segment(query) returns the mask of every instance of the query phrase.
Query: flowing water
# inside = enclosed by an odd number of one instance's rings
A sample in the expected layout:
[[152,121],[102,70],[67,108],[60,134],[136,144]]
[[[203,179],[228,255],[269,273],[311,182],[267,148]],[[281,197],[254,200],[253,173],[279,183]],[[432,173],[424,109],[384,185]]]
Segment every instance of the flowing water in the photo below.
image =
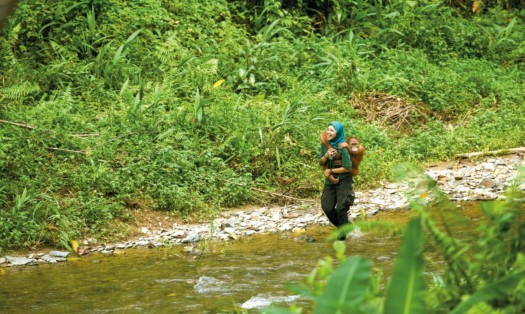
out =
[[[0,268],[0,313],[219,313],[232,312],[240,308],[252,312],[271,303],[284,306],[290,303],[296,303],[307,309],[311,306],[308,301],[297,296],[286,286],[290,283],[302,283],[321,258],[334,255],[332,242],[325,241],[333,227],[316,226],[308,229],[304,235],[295,235],[290,233],[258,235],[232,242],[210,242],[205,245],[205,253],[188,253],[179,246],[150,249],[129,249],[112,256],[95,254],[80,258],[70,258],[66,263],[17,268]],[[360,255],[373,260],[374,269],[389,274],[402,236],[365,235],[347,239],[347,255]],[[382,213],[370,219],[392,221],[403,223],[408,219],[408,212]],[[439,271],[440,263],[438,259],[427,258],[426,271]]]

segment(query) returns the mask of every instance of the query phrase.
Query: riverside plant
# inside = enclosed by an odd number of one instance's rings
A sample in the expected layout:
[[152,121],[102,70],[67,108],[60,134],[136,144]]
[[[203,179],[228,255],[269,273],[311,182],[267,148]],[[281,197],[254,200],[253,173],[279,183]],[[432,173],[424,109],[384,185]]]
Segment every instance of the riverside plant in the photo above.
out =
[[[524,225],[525,193],[517,187],[525,182],[525,168],[520,168],[520,175],[513,186],[508,189],[505,199],[480,203],[481,210],[485,218],[478,228],[475,236],[466,241],[455,236],[452,227],[463,219],[459,211],[436,187],[436,183],[415,166],[404,163],[396,168],[396,178],[412,185],[409,195],[411,199],[410,209],[418,214],[407,223],[391,276],[387,281],[384,289],[379,288],[383,273],[373,274],[371,260],[357,256],[345,256],[346,244],[340,241],[334,241],[336,259],[335,268],[332,257],[327,257],[319,262],[308,278],[305,285],[294,289],[313,301],[314,313],[488,313],[521,313],[525,308],[525,302],[521,297],[525,292],[525,259],[524,250],[525,230]],[[445,269],[439,274],[433,274],[434,280],[424,275],[424,246],[432,243],[445,261]],[[302,313],[302,309],[294,305],[287,309],[271,307],[260,311],[264,313]],[[344,226],[338,232],[350,232],[355,226]]]

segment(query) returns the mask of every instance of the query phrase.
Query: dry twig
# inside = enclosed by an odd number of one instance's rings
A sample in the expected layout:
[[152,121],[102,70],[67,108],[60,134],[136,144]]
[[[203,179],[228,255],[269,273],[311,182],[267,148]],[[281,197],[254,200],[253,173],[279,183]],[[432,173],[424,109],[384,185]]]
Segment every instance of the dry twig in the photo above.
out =
[[494,156],[507,154],[520,153],[525,153],[525,147],[518,147],[520,148],[503,149],[491,151],[472,152],[470,153],[460,154],[456,155],[456,157],[463,158],[469,158],[485,156]]
[[3,123],[20,127],[31,129],[36,129],[36,127],[26,124],[18,123],[4,120],[0,120],[0,123]]

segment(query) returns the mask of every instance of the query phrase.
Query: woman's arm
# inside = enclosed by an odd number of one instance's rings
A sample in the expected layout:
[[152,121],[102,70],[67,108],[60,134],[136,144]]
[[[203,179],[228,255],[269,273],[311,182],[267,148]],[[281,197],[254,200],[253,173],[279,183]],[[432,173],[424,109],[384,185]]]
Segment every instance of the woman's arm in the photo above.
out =
[[324,173],[325,177],[329,177],[330,175],[337,174],[335,175],[340,174],[349,173],[351,172],[351,168],[349,169],[343,168],[345,167],[339,167],[341,168],[328,169],[328,168],[324,170]]
[[330,156],[330,151],[323,145],[321,145],[319,156],[319,163],[321,166],[325,166],[329,160]]

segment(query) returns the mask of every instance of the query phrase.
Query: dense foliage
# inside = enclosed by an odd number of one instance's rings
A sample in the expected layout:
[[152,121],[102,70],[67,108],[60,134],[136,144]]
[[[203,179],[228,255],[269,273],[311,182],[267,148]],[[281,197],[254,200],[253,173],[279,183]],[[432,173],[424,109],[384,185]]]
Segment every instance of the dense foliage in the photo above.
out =
[[[295,288],[313,301],[314,313],[482,313],[524,313],[525,301],[522,297],[525,293],[525,192],[518,187],[525,181],[525,168],[522,167],[514,185],[507,190],[505,199],[480,203],[482,215],[475,229],[467,232],[458,230],[458,226],[470,225],[474,222],[462,215],[462,210],[450,202],[438,188],[436,182],[424,174],[423,170],[408,164],[401,164],[394,170],[396,179],[408,184],[408,195],[414,215],[407,225],[391,276],[384,279],[381,271],[372,271],[371,260],[357,256],[345,257],[346,244],[341,241],[334,242],[337,260],[335,264],[331,256],[320,261],[308,278],[305,286]],[[287,309],[268,308],[262,313],[302,313],[302,309],[295,305]],[[445,265],[436,272],[425,269],[425,265],[441,262]],[[341,228],[350,231],[358,226],[367,228],[371,225],[358,223]],[[441,258],[427,256],[429,251],[440,251]]]
[[525,39],[524,12],[512,1],[360,1],[209,1],[21,0],[0,35],[0,248],[31,246],[43,242],[66,245],[71,238],[125,234],[131,210],[146,208],[176,212],[185,215],[211,213],[222,208],[256,201],[266,196],[250,188],[257,187],[299,197],[315,197],[322,182],[317,164],[318,134],[330,120],[342,120],[348,133],[360,136],[368,151],[355,184],[357,189],[375,185],[388,176],[392,166],[400,161],[444,160],[462,152],[520,147],[525,141],[524,71]]

